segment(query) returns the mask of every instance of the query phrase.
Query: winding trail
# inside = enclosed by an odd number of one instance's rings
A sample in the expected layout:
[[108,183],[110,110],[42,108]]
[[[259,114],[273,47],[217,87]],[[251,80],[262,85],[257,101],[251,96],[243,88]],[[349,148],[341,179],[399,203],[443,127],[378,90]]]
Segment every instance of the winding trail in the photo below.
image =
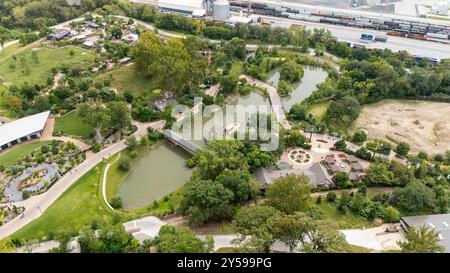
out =
[[[0,227],[0,238],[7,237],[39,217],[44,214],[46,209],[51,205],[73,184],[94,167],[111,156],[127,148],[126,141],[125,139],[104,149],[98,153],[94,154],[71,171],[65,175],[46,192],[44,193],[19,202],[11,203],[11,205],[21,206],[25,208],[25,212],[6,224]],[[147,134],[147,127],[150,127],[149,123],[132,122],[139,128],[134,134],[137,139]],[[155,126],[160,126],[161,121],[155,122]]]
[[260,88],[267,90],[269,96],[270,104],[274,113],[275,113],[277,119],[280,124],[286,129],[291,129],[292,127],[289,123],[286,117],[284,108],[282,104],[281,98],[276,88],[269,84],[251,77],[246,75],[241,75],[240,78],[242,78],[246,79],[248,83],[257,87]]

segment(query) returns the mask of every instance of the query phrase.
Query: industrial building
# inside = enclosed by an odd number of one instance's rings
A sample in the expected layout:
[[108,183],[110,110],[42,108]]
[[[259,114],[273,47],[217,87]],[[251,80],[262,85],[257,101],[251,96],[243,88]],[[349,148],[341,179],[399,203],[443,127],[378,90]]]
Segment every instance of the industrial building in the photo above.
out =
[[17,120],[11,122],[4,125],[0,126],[0,151],[8,148],[20,143],[30,140],[40,138],[44,129],[50,114],[50,111],[46,111],[38,114],[33,115]]
[[162,11],[171,12],[175,12],[198,16],[201,14],[206,14],[206,12],[203,0],[188,0],[190,1],[182,0],[159,0],[158,3],[158,9]]
[[182,0],[158,0],[158,9],[163,12],[173,12],[185,14],[190,15],[195,18],[203,17],[207,15],[212,16],[217,20],[226,21],[230,16],[230,2],[226,0],[188,0],[190,1]]

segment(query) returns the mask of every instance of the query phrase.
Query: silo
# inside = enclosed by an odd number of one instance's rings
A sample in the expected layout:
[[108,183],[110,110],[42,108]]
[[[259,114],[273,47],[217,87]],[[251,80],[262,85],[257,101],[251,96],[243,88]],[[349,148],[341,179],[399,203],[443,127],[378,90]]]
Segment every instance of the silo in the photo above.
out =
[[213,15],[215,19],[224,21],[228,19],[230,16],[230,5],[228,1],[224,0],[218,0],[214,2],[213,9]]

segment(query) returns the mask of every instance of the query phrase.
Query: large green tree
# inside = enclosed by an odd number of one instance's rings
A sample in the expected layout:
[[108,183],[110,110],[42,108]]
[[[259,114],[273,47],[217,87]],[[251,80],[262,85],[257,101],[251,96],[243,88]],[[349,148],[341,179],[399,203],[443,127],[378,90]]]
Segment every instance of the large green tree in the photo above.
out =
[[206,240],[199,239],[194,232],[187,227],[181,227],[167,226],[168,225],[161,227],[158,236],[154,238],[152,243],[156,245],[158,252],[163,253],[208,253],[212,251],[214,246],[214,241],[212,237],[208,236],[207,235]]
[[180,211],[187,216],[190,222],[195,223],[204,223],[210,220],[217,220],[231,216],[232,210],[231,202],[234,198],[233,192],[220,183],[207,180],[194,179],[193,181],[189,182],[188,186],[183,195],[183,198],[180,205]]
[[103,139],[101,132],[102,128],[110,122],[111,117],[110,117],[108,109],[102,105],[98,104],[93,104],[83,103],[78,106],[77,113],[85,123],[89,124],[93,127],[96,134],[96,141],[100,143]]
[[439,232],[428,228],[425,225],[420,227],[412,228],[408,230],[405,242],[399,242],[402,252],[409,253],[436,253],[444,251],[444,247],[438,244],[440,240],[439,237]]
[[312,189],[309,178],[303,174],[301,175],[289,175],[281,177],[275,180],[272,185],[268,188],[266,192],[267,200],[267,204],[287,214],[292,214],[295,212],[304,210],[308,207],[308,203],[310,199],[310,194]]

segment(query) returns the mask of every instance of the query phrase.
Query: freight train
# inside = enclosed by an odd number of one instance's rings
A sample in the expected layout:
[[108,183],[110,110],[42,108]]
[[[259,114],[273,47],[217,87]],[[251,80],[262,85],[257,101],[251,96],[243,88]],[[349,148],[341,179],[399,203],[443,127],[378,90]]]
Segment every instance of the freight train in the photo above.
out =
[[[262,15],[278,17],[321,23],[377,30],[382,31],[386,31],[387,35],[403,37],[419,40],[427,40],[441,42],[450,40],[450,26],[432,24],[410,21],[394,19],[388,20],[383,20],[371,18],[357,17],[351,17],[329,13],[331,14],[319,13],[311,13],[304,10],[299,10],[291,8],[270,6],[266,4],[256,3],[251,3],[250,8],[253,13]],[[230,5],[237,8],[246,9],[249,7],[248,1],[230,1]]]

